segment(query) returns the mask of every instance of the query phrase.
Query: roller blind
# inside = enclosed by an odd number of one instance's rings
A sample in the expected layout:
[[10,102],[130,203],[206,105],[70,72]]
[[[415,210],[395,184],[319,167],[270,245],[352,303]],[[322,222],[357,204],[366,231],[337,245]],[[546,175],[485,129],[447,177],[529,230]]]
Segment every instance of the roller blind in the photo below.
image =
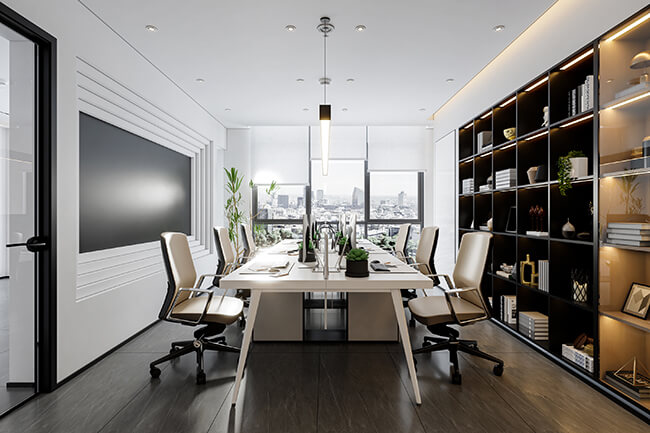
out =
[[424,171],[426,167],[425,150],[430,136],[424,126],[368,126],[368,167],[370,171],[394,171],[411,170]]
[[[366,159],[366,126],[331,126],[330,154],[330,159]],[[311,126],[311,159],[316,160],[321,159],[320,140],[320,130],[319,126]]]
[[251,147],[251,162],[252,178],[256,184],[267,184],[274,180],[281,184],[307,184],[309,180],[309,126],[262,126],[252,128]]

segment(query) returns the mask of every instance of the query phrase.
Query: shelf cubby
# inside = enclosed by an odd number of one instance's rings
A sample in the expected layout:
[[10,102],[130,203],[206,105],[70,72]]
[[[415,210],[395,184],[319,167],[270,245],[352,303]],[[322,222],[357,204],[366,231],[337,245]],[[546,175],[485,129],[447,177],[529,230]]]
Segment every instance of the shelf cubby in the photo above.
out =
[[459,216],[459,228],[469,229],[474,227],[471,227],[474,218],[474,211],[473,206],[474,204],[472,196],[465,196],[463,197],[459,197],[459,204],[458,208]]
[[579,300],[573,298],[571,273],[573,269],[584,272],[588,279],[587,302],[580,302],[584,306],[588,307],[593,304],[594,284],[595,286],[593,267],[593,245],[576,245],[559,241],[551,240],[550,244],[549,267],[550,279],[549,283],[550,294],[568,301],[577,303]]
[[[517,142],[517,181],[518,186],[531,185],[528,176],[528,171],[531,167],[548,166],[548,134],[545,130]],[[548,169],[546,169],[546,178],[540,179],[540,181],[548,181]]]
[[503,131],[510,128],[515,128],[515,136],[516,134],[516,126],[517,112],[516,95],[512,94],[493,108],[493,138],[494,146],[498,146],[511,140],[511,139],[506,138]]
[[492,153],[488,152],[475,158],[474,160],[475,174],[474,181],[475,191],[479,193],[480,186],[488,184],[488,178],[492,176]]
[[[511,190],[502,191],[498,190],[493,193],[493,230],[496,232],[506,232],[509,213],[512,206],[516,206],[516,191]],[[516,220],[515,222],[515,229],[516,227]]]
[[[550,220],[550,229],[549,233],[552,238],[563,239],[562,228],[568,221],[575,227],[575,233],[572,239],[577,240],[582,240],[586,242],[592,242],[593,238],[593,181],[573,183],[571,187],[567,192],[565,196],[561,195],[560,190],[557,184],[550,185],[550,195],[551,199],[550,206],[551,211]],[[590,233],[589,237],[585,238],[576,236],[582,233]]]
[[527,189],[519,189],[517,193],[518,195],[518,203],[517,207],[518,219],[517,230],[520,235],[526,235],[526,231],[534,231],[536,230],[534,217],[529,214],[532,207],[539,206],[545,211],[541,219],[542,225],[540,232],[548,232],[549,209],[548,206],[548,188],[545,184],[540,187]]
[[543,127],[544,117],[544,107],[548,107],[548,75],[544,74],[533,81],[521,91],[517,95],[517,129],[519,138]]
[[492,216],[492,194],[481,194],[474,197],[475,198],[474,229],[479,230],[481,229],[481,226],[487,226],[487,222]]
[[589,159],[588,170],[588,175],[593,175],[593,163],[594,153],[593,144],[594,140],[593,133],[593,115],[588,115],[576,118],[577,123],[565,123],[551,129],[550,134],[550,180],[558,180],[558,161],[560,157],[568,155],[572,151],[580,151]]
[[[570,92],[585,83],[587,76],[594,76],[594,50],[593,45],[582,50],[570,59],[556,67],[550,74],[550,119],[552,124],[568,118],[573,117],[569,107],[570,101]],[[586,110],[577,114],[583,114]],[[577,110],[580,112],[579,105]]]
[[[561,348],[562,344],[571,345],[579,335],[584,333],[590,338],[594,338],[595,334],[594,329],[593,312],[559,299],[551,298],[550,302],[549,317],[549,346],[551,351],[559,357],[562,357]],[[583,370],[590,375],[594,374]]]
[[461,160],[471,156],[475,153],[474,150],[474,144],[473,139],[474,135],[473,126],[473,121],[468,123],[459,130],[459,153],[458,151],[459,159]]

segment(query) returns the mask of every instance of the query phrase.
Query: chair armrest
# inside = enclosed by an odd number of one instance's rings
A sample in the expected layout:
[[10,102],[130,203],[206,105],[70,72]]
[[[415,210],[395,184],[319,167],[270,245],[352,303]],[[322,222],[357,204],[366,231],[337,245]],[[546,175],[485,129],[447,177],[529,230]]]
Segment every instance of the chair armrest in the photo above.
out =
[[[444,289],[445,300],[446,300],[448,307],[453,316],[455,321],[461,326],[478,321],[484,320],[490,317],[489,309],[488,309],[478,288],[456,288],[448,290]],[[456,296],[461,293],[465,293],[469,292],[476,292],[481,303],[485,315],[479,317],[465,320],[461,320],[456,314],[455,310],[451,301],[451,297],[452,295]]]
[[448,274],[427,274],[426,276],[431,278],[436,277],[440,277],[444,278],[446,283],[449,289],[445,289],[444,287],[440,286],[443,291],[446,292],[450,290],[455,290],[455,288],[451,279]]
[[[200,324],[207,312],[211,303],[214,292],[210,290],[195,288],[180,288],[177,293],[167,314],[166,320],[194,326]],[[197,320],[193,321],[184,319],[174,318],[171,316],[175,307],[179,297],[182,292],[191,292],[191,297],[196,293],[207,293],[208,295],[203,311]],[[225,292],[222,297],[225,296]]]
[[204,274],[200,276],[194,288],[198,290],[201,286],[203,282],[206,277],[224,277],[228,274]]

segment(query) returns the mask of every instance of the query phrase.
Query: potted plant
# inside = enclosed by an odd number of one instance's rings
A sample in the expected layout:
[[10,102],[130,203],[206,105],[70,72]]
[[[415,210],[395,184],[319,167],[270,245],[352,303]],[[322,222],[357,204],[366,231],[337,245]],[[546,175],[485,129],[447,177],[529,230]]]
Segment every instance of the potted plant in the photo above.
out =
[[314,262],[316,261],[316,257],[313,244],[310,240],[307,248],[306,257],[303,257],[303,242],[299,242],[298,245],[298,261],[301,262],[305,263]]
[[349,251],[346,257],[346,268],[345,275],[349,277],[365,277],[369,276],[368,265],[368,252],[361,249],[356,248]]
[[339,255],[347,254],[350,250],[351,246],[348,242],[348,238],[344,236],[338,238],[338,242],[337,242],[339,249]]
[[582,151],[576,150],[572,150],[566,155],[560,157],[557,162],[558,174],[558,185],[559,191],[562,196],[566,196],[567,191],[572,188],[571,179],[586,176],[588,173],[588,159]]

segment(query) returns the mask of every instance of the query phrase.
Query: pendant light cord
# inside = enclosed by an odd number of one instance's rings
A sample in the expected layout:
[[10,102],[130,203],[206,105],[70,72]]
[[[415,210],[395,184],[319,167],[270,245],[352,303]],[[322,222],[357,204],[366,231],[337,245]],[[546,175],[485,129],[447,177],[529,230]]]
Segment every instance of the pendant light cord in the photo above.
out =
[[327,33],[323,33],[324,39],[324,73],[323,75],[324,79],[323,83],[324,89],[324,104],[328,103],[327,102],[327,71],[326,67],[327,59]]

